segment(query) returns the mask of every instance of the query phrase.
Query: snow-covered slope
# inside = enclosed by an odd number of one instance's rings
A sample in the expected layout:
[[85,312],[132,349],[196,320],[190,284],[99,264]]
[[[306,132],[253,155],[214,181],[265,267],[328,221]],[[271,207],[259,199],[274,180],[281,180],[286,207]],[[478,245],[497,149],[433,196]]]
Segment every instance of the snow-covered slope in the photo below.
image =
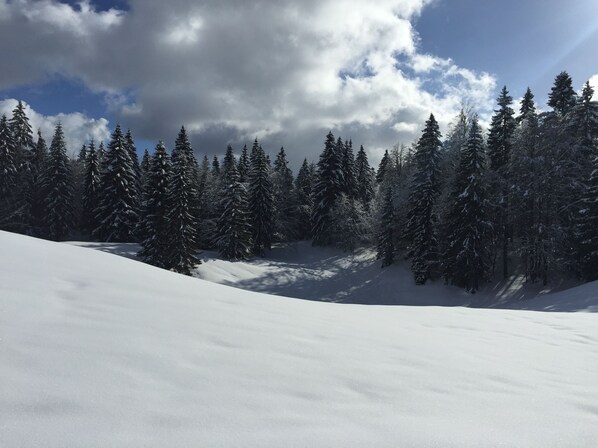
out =
[[114,255],[0,232],[0,447],[9,447],[428,447],[594,447],[598,445],[598,314],[428,307],[370,306],[313,302],[254,293],[174,274]]

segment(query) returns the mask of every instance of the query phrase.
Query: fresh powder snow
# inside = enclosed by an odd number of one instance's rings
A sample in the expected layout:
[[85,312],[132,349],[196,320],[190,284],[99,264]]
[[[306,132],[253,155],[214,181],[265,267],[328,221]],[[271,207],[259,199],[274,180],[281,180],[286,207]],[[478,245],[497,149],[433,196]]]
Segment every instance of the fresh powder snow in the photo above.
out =
[[[598,311],[596,283],[526,301],[531,310],[478,309],[460,307],[384,306],[318,302],[251,292],[169,272],[112,254],[0,232],[0,429],[0,447],[305,447],[596,447],[598,443],[598,314],[584,311]],[[218,278],[219,262],[201,264],[197,275]],[[424,286],[405,289],[405,293],[428,295]],[[298,280],[306,267],[295,266]],[[432,284],[434,295],[444,290]]]

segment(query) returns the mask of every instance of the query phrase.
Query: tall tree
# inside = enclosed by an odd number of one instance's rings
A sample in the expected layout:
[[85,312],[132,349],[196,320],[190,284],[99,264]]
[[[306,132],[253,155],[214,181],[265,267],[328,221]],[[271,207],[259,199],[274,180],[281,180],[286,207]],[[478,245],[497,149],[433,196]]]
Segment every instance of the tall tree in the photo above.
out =
[[239,180],[243,183],[247,182],[249,174],[250,169],[250,165],[248,153],[247,145],[244,145],[241,155],[239,159],[238,166]]
[[27,116],[22,102],[18,101],[17,105],[13,111],[9,123],[14,145],[14,160],[17,171],[17,179],[15,194],[16,208],[18,212],[17,218],[18,224],[15,230],[23,233],[31,231],[32,220],[31,205],[31,175],[30,166],[32,151],[34,146],[32,129]]
[[313,207],[313,196],[314,172],[305,158],[295,180],[296,212],[295,213],[297,225],[297,237],[302,240],[311,238],[311,219]]
[[248,201],[249,199],[250,222],[253,230],[252,239],[253,245],[252,252],[257,255],[264,256],[266,250],[270,250],[273,238],[274,230],[274,217],[273,188],[270,176],[270,168],[267,163],[265,153],[259,145],[256,138],[250,159],[251,166],[248,184],[249,192]]
[[[222,176],[226,184],[230,181],[229,177],[234,168],[236,168],[236,162],[232,146],[229,144],[225,153],[222,166]],[[238,170],[237,173],[238,176]]]
[[430,114],[416,148],[414,157],[415,169],[409,195],[409,209],[407,225],[407,232],[411,241],[408,254],[411,259],[411,267],[416,284],[423,284],[432,277],[432,272],[438,264],[438,244],[436,230],[437,219],[434,210],[440,190],[440,163],[441,135],[438,124],[433,114]]
[[38,129],[38,139],[32,151],[30,165],[30,183],[29,187],[30,197],[31,228],[34,236],[42,237],[45,236],[45,207],[46,199],[45,176],[47,168],[48,156],[48,151],[46,143]]
[[350,140],[345,142],[342,148],[342,160],[343,186],[343,191],[349,198],[353,199],[357,197],[357,190],[358,188],[356,179],[355,160],[352,147],[352,141]]
[[177,272],[190,275],[192,268],[200,262],[196,255],[199,246],[198,237],[199,216],[197,182],[198,178],[197,167],[191,146],[184,127],[182,127],[178,135],[172,155],[172,175],[168,197],[170,211],[167,216],[170,252],[168,258],[168,266]]
[[476,292],[484,281],[488,278],[489,270],[489,262],[488,243],[489,227],[486,214],[486,188],[484,184],[484,174],[485,162],[484,145],[480,128],[475,117],[472,122],[467,143],[463,149],[452,195],[452,211],[449,217],[451,231],[449,236],[448,249],[444,256],[444,267],[446,280],[451,283],[463,287],[470,292]]
[[120,125],[117,124],[102,162],[99,202],[96,214],[97,227],[93,231],[94,235],[102,241],[127,242],[135,240],[135,231],[138,220],[137,199],[137,185],[134,165]]
[[510,181],[509,164],[511,155],[516,124],[514,117],[514,111],[511,107],[512,99],[505,85],[497,100],[499,106],[492,118],[488,140],[488,151],[490,178],[490,209],[495,245],[501,248],[502,270],[503,279],[507,279],[509,274],[508,265],[508,256],[510,236],[510,208],[509,185]]
[[385,175],[386,170],[388,165],[390,161],[389,153],[388,150],[386,150],[380,163],[376,174],[376,182],[379,184],[383,182]]
[[339,151],[339,147],[335,142],[332,132],[329,132],[326,138],[325,147],[320,157],[317,167],[316,181],[314,191],[314,204],[312,220],[313,226],[313,244],[324,246],[335,243],[333,234],[331,230],[333,226],[331,211],[343,190],[342,159],[342,155]]
[[572,84],[572,80],[570,76],[566,71],[561,71],[556,77],[552,88],[549,97],[548,105],[559,115],[564,116],[576,105],[576,94]]
[[392,187],[389,183],[385,183],[383,187],[383,198],[380,219],[380,223],[377,241],[377,258],[382,260],[382,268],[393,264],[395,255],[395,218],[393,200],[393,194]]
[[65,238],[68,234],[72,226],[73,220],[73,181],[63,131],[60,122],[56,127],[55,132],[50,147],[46,175],[45,174],[47,196],[46,199],[46,216],[49,238],[53,240],[59,241]]
[[223,189],[221,194],[222,206],[223,211],[218,220],[218,235],[216,244],[222,257],[231,260],[243,260],[249,257],[251,249],[251,226],[249,219],[247,196],[244,184],[240,181],[240,177],[237,169],[236,164],[232,163],[229,168],[223,184]]
[[280,241],[288,241],[294,238],[296,232],[295,199],[293,174],[291,170],[288,166],[288,162],[284,148],[282,146],[275,160],[272,175],[274,211],[274,234],[276,239]]
[[0,168],[0,207],[0,229],[5,230],[13,230],[17,228],[19,223],[18,215],[19,209],[17,201],[17,165],[14,142],[7,118],[4,114],[0,120]]
[[91,140],[86,154],[83,192],[82,228],[87,231],[91,232],[97,227],[98,223],[96,217],[99,205],[101,182],[101,175],[99,155],[95,148],[95,142]]
[[527,117],[529,113],[536,114],[536,110],[534,100],[534,96],[530,88],[531,87],[527,87],[526,91],[521,101],[520,106],[520,112],[516,120],[518,124]]
[[362,205],[366,211],[370,210],[371,203],[375,196],[375,175],[374,170],[370,167],[366,153],[362,145],[360,147],[355,162],[355,180],[357,189],[356,194],[358,200],[361,201]]
[[169,229],[167,217],[170,208],[169,199],[169,191],[171,171],[170,159],[162,140],[156,146],[152,157],[145,187],[140,216],[140,233],[143,237],[140,250],[137,255],[146,263],[168,269],[170,268],[169,261],[170,250],[169,243]]

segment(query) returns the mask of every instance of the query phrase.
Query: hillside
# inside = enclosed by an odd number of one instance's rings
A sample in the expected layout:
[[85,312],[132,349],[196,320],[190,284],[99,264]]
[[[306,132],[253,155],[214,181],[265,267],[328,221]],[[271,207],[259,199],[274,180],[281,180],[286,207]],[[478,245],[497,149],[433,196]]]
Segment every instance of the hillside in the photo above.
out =
[[[598,314],[445,307],[375,306],[315,302],[250,292],[171,273],[111,254],[0,232],[0,447],[196,447],[331,447],[398,446],[479,447],[514,446],[537,447],[595,447],[598,440],[598,381]],[[596,305],[587,285],[573,291],[557,293],[573,308],[592,310]]]

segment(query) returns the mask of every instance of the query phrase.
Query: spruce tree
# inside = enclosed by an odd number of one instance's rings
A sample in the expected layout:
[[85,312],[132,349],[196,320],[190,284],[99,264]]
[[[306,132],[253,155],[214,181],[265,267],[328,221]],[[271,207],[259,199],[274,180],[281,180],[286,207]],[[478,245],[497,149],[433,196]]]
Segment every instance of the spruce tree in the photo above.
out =
[[279,241],[288,241],[294,238],[296,231],[296,222],[294,196],[294,180],[292,171],[288,166],[288,161],[283,147],[282,146],[275,160],[272,176],[274,209],[274,232],[275,238]]
[[534,100],[534,96],[530,88],[527,87],[526,91],[521,101],[519,114],[516,119],[517,123],[520,124],[522,120],[524,120],[528,115],[530,113],[536,114],[536,110]]
[[45,231],[46,227],[45,222],[45,206],[47,193],[45,187],[45,177],[48,159],[48,151],[46,143],[38,129],[38,139],[32,151],[30,165],[30,183],[29,187],[30,197],[31,228],[34,236],[42,237],[46,235]]
[[98,154],[95,148],[95,143],[92,139],[86,152],[85,166],[85,170],[83,182],[83,193],[82,228],[90,233],[97,227],[98,223],[96,217],[99,205],[99,199],[101,184],[101,179],[100,162]]
[[137,201],[138,192],[134,165],[124,136],[118,123],[102,161],[99,201],[95,217],[98,226],[93,230],[93,234],[102,241],[119,242],[129,242],[135,240],[135,231],[138,220]]
[[230,260],[243,260],[249,257],[251,249],[251,226],[249,221],[249,217],[247,195],[244,184],[240,181],[240,177],[235,163],[229,165],[221,196],[223,212],[218,219],[218,236],[216,242],[219,252],[223,258]]
[[335,243],[332,228],[334,224],[332,221],[331,211],[343,190],[342,161],[342,153],[339,153],[339,147],[335,142],[332,132],[329,132],[326,138],[324,150],[320,156],[318,164],[314,193],[314,205],[312,218],[313,228],[313,244],[323,246],[330,245]]
[[61,124],[59,123],[56,127],[54,135],[50,146],[47,169],[45,176],[46,183],[45,188],[47,192],[46,201],[46,218],[48,233],[48,237],[53,240],[59,241],[65,238],[68,234],[72,226],[73,220],[73,181],[65,142]]
[[252,229],[252,251],[255,255],[264,256],[266,250],[270,250],[273,238],[274,230],[274,217],[273,188],[270,176],[270,168],[267,163],[265,153],[259,145],[256,138],[250,159],[250,171],[248,183],[248,195],[250,218],[250,222]]
[[411,267],[416,284],[424,284],[431,276],[438,263],[438,244],[435,226],[437,221],[434,210],[440,190],[440,162],[441,136],[438,124],[431,113],[417,145],[414,157],[415,169],[410,189],[409,200],[409,209],[407,227],[408,237],[411,241],[408,255],[411,260]]
[[443,256],[445,277],[448,282],[463,287],[470,292],[476,292],[488,277],[489,271],[489,256],[488,249],[489,227],[486,214],[486,187],[484,183],[484,170],[485,162],[484,145],[480,128],[476,117],[472,121],[467,144],[463,148],[451,199],[451,212],[449,216],[450,231],[447,251]]
[[388,266],[394,263],[395,249],[395,218],[393,200],[393,191],[390,183],[386,183],[383,188],[383,198],[380,218],[380,222],[377,240],[377,259],[382,259],[382,267]]
[[239,159],[238,166],[239,180],[243,183],[247,182],[249,174],[250,169],[250,165],[248,153],[247,145],[244,145],[241,155]]
[[144,262],[166,269],[170,268],[169,261],[169,228],[167,217],[170,208],[169,199],[169,190],[171,171],[170,159],[164,145],[161,140],[156,146],[151,160],[144,192],[140,217],[140,233],[143,237],[140,250],[137,255]]
[[510,182],[509,163],[511,155],[516,124],[514,117],[514,112],[511,107],[512,98],[504,86],[497,101],[499,107],[493,115],[489,131],[488,144],[488,150],[490,181],[490,195],[489,199],[491,219],[493,226],[495,245],[500,248],[501,254],[503,279],[508,279],[508,258],[509,242],[511,238],[510,231],[510,207],[509,186]]
[[313,196],[314,174],[308,162],[305,158],[295,180],[295,191],[296,211],[295,213],[297,225],[297,237],[301,240],[310,239],[312,235],[311,230],[312,228],[311,221],[313,206]]
[[170,210],[167,216],[168,226],[168,242],[170,249],[168,256],[168,265],[170,269],[183,274],[190,275],[192,268],[200,262],[196,255],[199,245],[197,234],[198,233],[199,219],[197,183],[198,179],[196,162],[184,127],[182,127],[175,144],[175,148],[172,153],[172,174],[168,198]]
[[580,263],[579,272],[581,277],[587,281],[598,280],[598,152],[595,147],[595,154],[593,160],[594,168],[591,173],[587,184],[587,189],[582,198],[582,208],[578,220],[577,231],[579,235],[579,255]]
[[[229,184],[230,182],[229,176],[230,176],[233,169],[236,169],[236,162],[232,146],[229,144],[225,153],[222,166],[222,176],[225,183]],[[237,173],[238,176],[238,170]]]
[[388,150],[386,150],[382,159],[378,167],[378,169],[376,175],[376,181],[379,185],[383,182],[385,175],[386,169],[390,161],[389,154]]
[[14,161],[17,171],[17,180],[14,197],[16,210],[18,210],[15,223],[16,225],[15,230],[21,233],[31,233],[32,218],[31,207],[31,170],[30,166],[32,151],[34,146],[32,130],[22,102],[18,101],[17,105],[13,111],[9,124],[10,129],[14,145]]
[[0,222],[0,229],[5,230],[14,230],[18,227],[19,219],[18,221],[17,184],[17,168],[14,142],[7,118],[4,114],[0,120]]
[[221,173],[220,170],[220,163],[217,156],[216,155],[213,157],[212,166],[212,172],[213,176],[218,177],[219,177]]
[[356,194],[357,199],[359,200],[366,211],[370,211],[371,204],[375,196],[375,175],[373,169],[370,167],[366,153],[362,145],[360,147],[355,162],[355,180],[357,189]]
[[556,76],[553,86],[549,95],[549,99],[548,104],[558,115],[563,116],[567,114],[576,104],[576,94],[572,84],[572,79],[566,71],[563,71]]
[[342,162],[343,184],[343,191],[348,197],[353,199],[357,197],[357,190],[358,188],[356,179],[355,160],[352,147],[352,141],[350,140],[345,142],[342,148]]

